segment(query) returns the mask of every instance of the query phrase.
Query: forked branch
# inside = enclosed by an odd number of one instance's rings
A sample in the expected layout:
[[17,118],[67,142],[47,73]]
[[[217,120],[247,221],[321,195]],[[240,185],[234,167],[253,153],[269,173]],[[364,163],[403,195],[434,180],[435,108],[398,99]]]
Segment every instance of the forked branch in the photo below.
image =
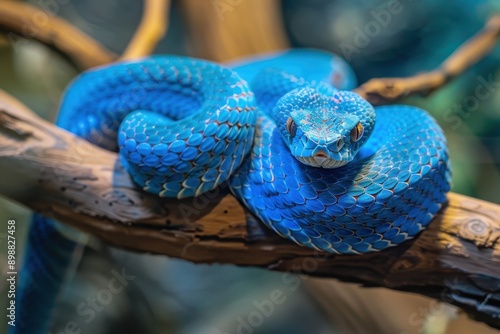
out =
[[463,44],[436,69],[430,72],[423,73],[405,78],[379,78],[371,79],[354,90],[356,92],[373,104],[378,105],[389,103],[409,95],[418,94],[428,95],[465,71],[482,59],[496,46],[500,37],[500,13],[491,17],[483,29],[470,39]]

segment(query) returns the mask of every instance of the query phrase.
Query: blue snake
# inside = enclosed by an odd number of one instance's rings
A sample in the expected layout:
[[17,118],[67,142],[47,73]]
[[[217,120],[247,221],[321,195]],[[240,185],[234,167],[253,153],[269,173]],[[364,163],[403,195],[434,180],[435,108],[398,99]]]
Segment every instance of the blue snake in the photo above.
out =
[[[357,84],[352,69],[339,57],[317,50],[291,50],[236,62],[231,69],[208,61],[176,56],[155,56],[135,61],[118,63],[82,73],[67,89],[56,124],[99,146],[120,152],[121,161],[135,182],[145,191],[169,198],[195,197],[226,183],[238,200],[267,226],[281,235],[301,245],[332,253],[355,254],[379,251],[412,238],[425,228],[446,200],[446,193],[450,188],[450,173],[445,136],[436,121],[425,111],[415,107],[400,105],[375,108],[354,92],[348,91]],[[50,267],[50,257],[36,255],[51,247],[65,248],[51,253],[59,257],[60,269],[52,268],[52,276],[62,281],[63,270],[68,264],[72,245],[61,241],[52,221],[37,216],[38,222],[32,226],[31,245],[25,267],[27,282],[42,266]],[[57,279],[47,279],[43,291],[37,292],[53,299],[59,288]],[[37,294],[34,284],[22,284],[21,296]],[[35,333],[42,327],[39,323],[23,332]],[[32,306],[21,298],[21,305],[27,309]],[[39,307],[37,312],[46,314],[46,308]]]

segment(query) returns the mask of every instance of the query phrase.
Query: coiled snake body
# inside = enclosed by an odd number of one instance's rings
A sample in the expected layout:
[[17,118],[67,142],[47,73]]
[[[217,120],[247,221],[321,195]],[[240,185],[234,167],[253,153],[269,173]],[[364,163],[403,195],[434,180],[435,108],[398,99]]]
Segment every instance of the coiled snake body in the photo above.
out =
[[[258,73],[251,79],[252,88],[234,71],[205,61],[174,57],[152,57],[138,62],[124,63],[85,73],[71,87],[66,94],[59,118],[59,125],[99,145],[113,150],[118,145],[123,162],[135,181],[147,191],[166,197],[182,198],[202,194],[228,180],[234,193],[260,220],[280,234],[300,244],[335,253],[364,253],[397,244],[417,234],[427,225],[445,200],[445,193],[449,188],[446,142],[441,129],[425,111],[409,106],[374,108],[355,93],[337,90],[321,80],[300,78],[262,61],[243,65],[242,72]],[[344,64],[341,60],[330,57],[311,60],[310,57],[325,57],[324,53],[302,50],[279,55],[276,60],[285,65],[299,67],[301,62],[319,66],[320,60]],[[348,76],[338,64],[333,68],[343,76]]]
[[180,198],[199,195],[227,181],[235,196],[265,224],[283,236],[303,245],[334,253],[362,253],[380,250],[400,243],[416,235],[428,224],[444,202],[450,179],[445,137],[438,125],[425,111],[408,106],[373,107],[355,93],[337,90],[328,83],[333,81],[341,89],[352,89],[355,82],[354,75],[346,63],[336,56],[313,50],[294,50],[258,59],[252,59],[240,62],[234,71],[209,62],[180,57],[152,57],[133,62],[116,64],[84,73],[67,89],[58,120],[58,125],[102,147],[112,150],[119,150],[124,164],[136,183],[147,191],[166,197]]

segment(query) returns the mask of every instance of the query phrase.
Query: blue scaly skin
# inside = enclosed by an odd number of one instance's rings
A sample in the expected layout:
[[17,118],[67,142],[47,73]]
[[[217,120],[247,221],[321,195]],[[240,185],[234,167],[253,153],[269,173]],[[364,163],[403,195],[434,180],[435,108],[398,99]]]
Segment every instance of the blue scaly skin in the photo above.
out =
[[[92,70],[81,74],[67,89],[56,124],[103,148],[120,152],[123,163],[133,178],[144,190],[164,196],[181,198],[198,195],[214,188],[226,180],[238,168],[250,149],[254,135],[257,114],[254,96],[247,84],[233,71],[209,62],[181,57],[165,57],[157,56],[134,62],[123,63]],[[32,334],[47,333],[56,298],[61,290],[73,251],[78,244],[65,239],[50,220],[37,215],[32,223],[27,253],[20,276],[18,304],[21,309],[16,319],[18,326],[9,328],[10,333]]]
[[247,84],[234,72],[213,63],[186,58],[156,56],[137,62],[124,63],[87,72],[79,77],[67,91],[59,116],[59,125],[97,145],[113,150],[119,148],[122,161],[136,183],[147,191],[165,197],[182,198],[196,196],[213,189],[229,178],[239,166],[250,149],[255,130],[256,114],[255,99]]
[[249,83],[253,82],[256,76],[261,74],[264,70],[272,70],[280,72],[284,75],[291,75],[309,82],[323,82],[329,85],[332,84],[335,88],[343,90],[349,90],[357,87],[357,80],[353,70],[349,64],[342,58],[334,54],[324,51],[313,49],[297,48],[248,57],[231,62],[229,66],[235,70],[237,74]]
[[[254,77],[251,87],[262,110],[257,122],[257,129],[252,152],[231,180],[232,191],[257,217],[277,233],[302,245],[332,253],[356,254],[382,250],[412,238],[425,228],[446,200],[446,193],[450,188],[450,171],[445,137],[439,126],[427,112],[411,106],[388,106],[375,108],[355,93],[337,90],[314,77],[309,81],[274,69],[264,69]],[[244,65],[247,72],[250,65]]]
[[[119,63],[86,72],[73,82],[65,94],[57,124],[99,146],[120,152],[122,162],[136,183],[146,191],[165,197],[180,198],[198,195],[228,181],[235,196],[270,228],[299,244],[333,253],[362,253],[380,250],[411,238],[425,228],[445,200],[450,178],[445,137],[437,124],[425,111],[410,106],[373,107],[355,93],[337,90],[328,83],[333,81],[339,88],[352,89],[356,83],[352,70],[340,57],[313,50],[293,50],[244,60],[233,71],[209,62],[181,57],[157,56],[133,62]],[[51,289],[45,290],[37,284],[22,284],[20,305],[32,305],[22,298],[34,299],[44,304],[44,308],[37,308],[38,319],[48,318],[69,262],[65,257],[53,266]],[[69,252],[75,247],[71,242],[63,245],[58,242],[54,225],[37,221],[37,228],[44,230],[37,240],[31,238],[29,247],[48,254],[50,250],[36,246],[45,245]],[[32,275],[47,275],[32,269],[41,266],[35,255],[26,259],[21,279],[36,282]],[[17,333],[44,333],[49,322],[31,321],[29,329],[13,329]],[[30,313],[28,308],[17,321],[24,322]]]

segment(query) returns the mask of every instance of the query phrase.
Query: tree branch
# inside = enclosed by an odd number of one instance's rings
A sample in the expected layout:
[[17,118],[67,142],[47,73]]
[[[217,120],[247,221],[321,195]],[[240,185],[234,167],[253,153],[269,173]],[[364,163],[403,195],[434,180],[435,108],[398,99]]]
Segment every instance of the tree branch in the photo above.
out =
[[379,105],[397,100],[406,96],[419,93],[424,95],[428,95],[465,71],[482,59],[489,53],[498,42],[500,35],[500,13],[492,17],[481,31],[463,44],[436,69],[432,71],[405,78],[376,78],[368,81],[354,90],[357,93],[375,105]]
[[144,0],[144,10],[141,22],[129,44],[121,57],[121,60],[127,60],[134,59],[152,54],[157,44],[163,37],[166,34],[168,26],[168,16],[170,8],[170,0]]
[[32,39],[53,47],[68,57],[81,69],[85,69],[109,63],[116,59],[116,55],[114,54],[92,38],[79,30],[65,20],[56,16],[51,12],[42,10],[23,2],[15,1],[0,1],[0,30],[7,32],[7,36],[15,49],[15,43],[18,43],[24,39]]
[[[51,12],[37,8],[28,4],[16,1],[0,1],[0,30],[7,32],[7,37],[15,49],[17,43],[25,39],[33,39],[55,48],[72,60],[82,70],[114,62],[118,57],[92,38],[73,26],[65,20],[56,16]],[[170,0],[144,0],[144,10],[141,22],[120,60],[130,60],[151,54],[158,43],[165,34],[168,26],[168,15],[170,7]]]
[[117,154],[103,150],[39,118],[19,102],[4,93],[0,93],[0,175],[5,176],[0,185],[0,194],[25,206],[66,223],[100,238],[109,244],[126,249],[167,255],[199,263],[228,263],[245,266],[254,266],[291,273],[296,272],[400,290],[411,291],[452,303],[461,307],[477,319],[500,329],[500,206],[457,194],[449,193],[449,202],[425,231],[416,238],[397,247],[376,253],[352,256],[326,255],[297,245],[274,234],[253,219],[227,190],[223,188],[197,198],[182,200],[167,200],[145,193],[136,187],[119,162]]

